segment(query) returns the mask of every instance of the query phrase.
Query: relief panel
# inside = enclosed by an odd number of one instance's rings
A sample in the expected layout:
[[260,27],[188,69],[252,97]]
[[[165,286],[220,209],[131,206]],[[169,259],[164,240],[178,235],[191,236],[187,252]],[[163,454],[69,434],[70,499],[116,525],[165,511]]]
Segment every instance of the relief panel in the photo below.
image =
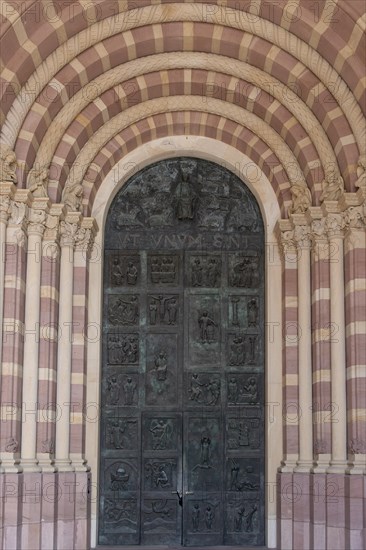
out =
[[138,464],[137,459],[105,459],[104,464],[104,471],[105,481],[104,485],[106,492],[114,494],[116,498],[121,498],[126,491],[138,491]]
[[145,378],[146,382],[145,391],[145,397],[147,405],[159,405],[163,407],[169,405],[175,404],[177,400],[177,336],[174,334],[151,334],[147,336],[146,373]]
[[209,288],[217,288],[221,286],[221,279],[222,265],[221,256],[215,255],[204,255],[192,254],[187,258],[188,262],[188,283],[191,287],[198,288],[204,287]]
[[150,284],[162,286],[177,286],[179,283],[179,256],[170,254],[163,255],[149,255],[148,260],[148,283]]
[[139,378],[137,374],[133,373],[121,373],[121,370],[116,368],[109,368],[105,375],[103,382],[104,391],[102,397],[103,401],[106,405],[111,407],[122,406],[135,406],[138,404],[139,384]]
[[188,421],[187,432],[187,439],[185,443],[186,453],[188,481],[188,486],[189,490],[194,492],[201,491],[211,492],[220,490],[222,482],[221,449],[221,443],[220,420],[216,418],[198,417],[191,416]]
[[212,406],[219,405],[221,401],[221,382],[220,375],[216,373],[198,372],[189,372],[185,374],[186,380],[186,402],[188,406]]
[[112,365],[123,365],[128,364],[133,365],[139,363],[139,338],[138,334],[133,334],[109,333],[107,339],[107,349],[108,363]]
[[180,299],[178,294],[162,294],[152,295],[152,294],[148,296],[148,321],[151,326],[167,325],[168,326],[176,327],[179,320],[179,309]]
[[143,441],[144,449],[149,450],[176,450],[181,432],[180,420],[176,417],[170,416],[155,416],[157,417],[150,416],[144,418],[143,429]]
[[104,432],[105,440],[104,444],[106,450],[137,450],[138,444],[138,420],[134,417],[127,417],[109,416],[105,418],[105,428]]
[[215,363],[217,366],[220,362],[221,336],[220,301],[218,296],[208,295],[191,295],[189,303],[189,356],[191,364],[198,364],[198,365]]
[[258,330],[259,326],[259,306],[260,304],[258,296],[238,295],[230,295],[228,301],[229,310],[228,314],[229,322],[229,328],[234,327],[241,330]]
[[140,259],[138,255],[132,255],[128,256],[120,254],[111,254],[109,264],[109,274],[110,285],[114,287],[126,286],[127,287],[133,287],[139,284],[141,275]]
[[261,376],[257,374],[245,374],[229,373],[226,378],[227,384],[227,399],[229,405],[258,405],[261,400]]
[[260,279],[259,262],[259,257],[255,255],[247,255],[229,254],[229,285],[232,287],[243,288],[247,288],[249,289],[258,287]]

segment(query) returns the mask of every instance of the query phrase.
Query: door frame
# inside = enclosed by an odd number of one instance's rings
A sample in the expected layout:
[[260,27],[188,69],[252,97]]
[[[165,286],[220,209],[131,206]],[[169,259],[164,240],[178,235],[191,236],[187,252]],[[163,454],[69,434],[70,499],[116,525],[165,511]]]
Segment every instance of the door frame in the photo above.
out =
[[181,156],[196,157],[215,162],[236,174],[256,197],[263,219],[265,234],[265,437],[265,484],[266,488],[265,503],[266,542],[268,548],[276,548],[276,526],[277,522],[276,499],[276,474],[282,458],[282,446],[277,443],[282,440],[282,291],[282,272],[280,254],[275,232],[276,223],[281,217],[277,197],[266,175],[250,158],[233,147],[210,138],[199,136],[174,136],[167,138],[161,138],[140,146],[121,159],[110,171],[103,181],[95,197],[91,214],[96,219],[99,229],[96,238],[89,271],[88,325],[93,336],[88,338],[87,406],[85,411],[86,417],[86,459],[92,474],[91,523],[91,548],[97,545],[98,519],[98,500],[100,425],[99,409],[102,358],[100,331],[102,326],[103,280],[103,267],[105,224],[110,206],[116,194],[130,177],[147,166],[160,160]]

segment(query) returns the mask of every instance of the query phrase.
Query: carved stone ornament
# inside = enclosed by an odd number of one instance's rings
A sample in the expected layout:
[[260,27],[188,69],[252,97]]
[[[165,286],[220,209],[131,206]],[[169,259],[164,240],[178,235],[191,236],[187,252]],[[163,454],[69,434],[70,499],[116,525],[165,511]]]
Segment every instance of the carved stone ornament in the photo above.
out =
[[11,213],[11,208],[10,197],[6,196],[1,196],[0,209],[0,220],[7,222],[8,219]]
[[349,451],[353,454],[366,454],[366,441],[357,438],[350,440],[349,447]]
[[312,238],[316,240],[317,239],[326,238],[326,218],[322,217],[324,218],[317,219],[312,222],[311,227]]
[[300,248],[305,248],[310,246],[311,241],[310,236],[311,236],[310,231],[310,227],[306,225],[296,225],[294,229],[294,238],[297,244]]
[[336,236],[343,236],[343,230],[345,225],[344,221],[344,217],[340,214],[329,214],[326,218],[326,225],[329,237]]
[[51,439],[43,440],[42,443],[42,451],[43,453],[52,454],[54,453],[54,441],[51,437]]
[[314,450],[316,454],[322,454],[326,453],[326,443],[325,441],[320,439],[316,439],[314,443]]
[[358,178],[355,184],[356,188],[366,188],[366,155],[361,155],[358,162],[357,173]]
[[49,167],[44,167],[42,168],[34,168],[29,172],[27,182],[29,190],[32,192],[34,198],[47,198],[48,196],[47,190],[49,177]]
[[17,440],[15,438],[11,437],[7,442],[5,446],[5,452],[14,453],[16,453],[17,452],[19,448],[19,444]]
[[0,144],[0,182],[8,182],[17,183],[16,170],[17,166],[17,162],[15,153],[7,146],[3,144]]
[[294,232],[293,230],[284,230],[286,231],[281,231],[280,235],[280,239],[282,251],[284,255],[286,255],[291,251],[293,251],[295,247]]
[[77,212],[81,210],[82,201],[83,195],[83,188],[81,184],[77,183],[75,184],[66,186],[63,191],[62,197],[62,201],[65,206],[67,211]]
[[344,218],[343,219],[345,227],[355,229],[361,229],[365,227],[366,221],[366,210],[365,205],[361,206],[356,207],[352,206],[347,209],[343,214]]
[[71,223],[66,221],[62,221],[60,225],[61,241],[61,245],[67,245],[74,246],[76,237],[79,227],[80,226],[76,223]]
[[327,201],[338,201],[341,197],[344,192],[344,183],[343,178],[339,175],[335,169],[332,169],[327,175],[323,183],[323,192],[320,198],[320,202]]
[[28,228],[28,232],[32,232],[43,233],[45,229],[47,217],[47,213],[43,210],[30,208],[29,211],[29,215],[28,219],[29,223]]
[[299,184],[293,184],[290,189],[292,194],[293,206],[289,210],[289,214],[299,213],[303,213],[307,211],[311,205],[312,201],[311,194],[310,190],[306,186]]
[[27,220],[26,219],[28,209],[27,205],[23,202],[12,201],[10,207],[11,210],[9,223],[15,225],[20,225]]

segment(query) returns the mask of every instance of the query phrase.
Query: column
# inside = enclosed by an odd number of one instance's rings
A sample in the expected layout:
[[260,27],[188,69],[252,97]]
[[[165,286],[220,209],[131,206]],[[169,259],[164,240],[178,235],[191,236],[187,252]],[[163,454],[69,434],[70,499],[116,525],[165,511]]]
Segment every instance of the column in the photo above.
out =
[[61,236],[60,240],[61,248],[60,271],[59,304],[59,338],[57,358],[57,396],[58,416],[56,424],[56,450],[55,463],[59,472],[68,472],[73,471],[70,456],[70,415],[72,347],[73,285],[74,255],[75,238],[81,218],[81,213],[69,213],[61,224]]
[[42,249],[42,241],[49,204],[49,198],[35,198],[29,213],[27,258],[25,317],[25,332],[24,355],[22,405],[22,430],[21,463],[24,472],[31,472],[40,471],[36,454],[38,404],[38,375],[39,341],[40,297]]
[[316,463],[312,472],[319,474],[325,474],[329,465],[331,454],[331,428],[329,408],[331,401],[330,366],[331,359],[330,354],[330,340],[334,336],[330,322],[330,285],[329,262],[329,245],[326,230],[326,219],[323,215],[320,207],[312,207],[311,212],[313,221],[311,226],[313,243],[312,252],[312,347],[313,369],[313,417],[314,453],[316,457]]
[[298,214],[294,214],[292,218],[295,225],[294,232],[294,236],[298,249],[298,311],[299,339],[298,345],[299,353],[299,408],[300,412],[299,423],[299,458],[296,466],[295,471],[299,473],[309,473],[313,463],[312,388],[311,324],[311,298],[310,241],[310,229],[306,222],[305,216]]
[[[366,421],[364,415],[366,400],[366,336],[365,332],[366,318],[366,188],[364,188],[362,197],[361,189],[358,193],[358,197],[353,194],[344,195],[346,204],[358,203],[358,205],[348,207],[344,213],[346,228],[344,245],[345,259],[345,293],[346,353],[347,364],[346,369],[348,427],[347,431],[348,449],[348,464],[347,473],[360,478],[358,482],[362,482],[362,475],[366,473]],[[351,483],[357,483],[356,479]]]
[[[293,227],[290,220],[280,220],[279,225],[279,237],[282,245],[283,261],[282,286],[283,316],[283,410],[283,421],[284,425],[283,436],[283,456],[281,472],[291,474],[298,458],[299,443],[298,438],[298,339],[297,266],[297,252],[294,239]],[[286,482],[291,479],[289,476]]]
[[70,450],[72,463],[76,471],[84,472],[88,469],[85,458],[85,416],[86,394],[87,358],[88,318],[88,276],[90,255],[97,226],[94,218],[84,218],[81,223],[81,227],[77,233],[76,238],[74,266],[73,318],[74,322],[73,333],[72,371],[71,388],[72,415],[70,438]]
[[60,253],[59,236],[60,220],[64,213],[62,204],[51,204],[46,230],[43,236],[42,251],[41,286],[40,313],[40,331],[38,385],[38,415],[37,438],[37,456],[42,472],[55,472],[54,460],[56,419],[57,412],[56,405],[56,384],[57,362],[58,325],[59,289]]
[[[344,473],[347,459],[347,420],[346,397],[346,368],[345,345],[345,307],[344,278],[343,222],[341,213],[328,213],[326,221],[329,241],[330,259],[330,288],[331,300],[330,304],[331,314],[331,326],[335,327],[337,332],[331,340],[331,391],[332,409],[331,413],[332,423],[332,451],[331,462],[327,473]],[[324,203],[325,210],[328,204]]]
[[1,253],[0,262],[0,331],[1,335],[0,340],[0,363],[1,365],[2,349],[2,337],[3,315],[4,288],[5,282],[5,260],[6,232],[7,224],[10,214],[10,201],[14,194],[15,188],[14,184],[7,182],[3,183],[0,183],[0,255]]
[[3,303],[2,349],[1,368],[1,392],[0,396],[1,410],[0,435],[0,447],[3,472],[19,472],[21,428],[22,379],[23,365],[24,329],[24,314],[26,267],[26,230],[28,219],[28,206],[31,201],[30,192],[25,189],[17,189],[11,202],[11,211],[6,232],[5,257],[5,273]]

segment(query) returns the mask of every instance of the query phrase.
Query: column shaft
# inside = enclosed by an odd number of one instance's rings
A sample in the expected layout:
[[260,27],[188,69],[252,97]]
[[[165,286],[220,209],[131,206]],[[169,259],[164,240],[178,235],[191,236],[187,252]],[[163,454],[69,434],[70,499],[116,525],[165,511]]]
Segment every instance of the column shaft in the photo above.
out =
[[332,453],[331,466],[328,471],[343,473],[346,465],[347,455],[347,437],[346,382],[345,332],[344,278],[343,236],[334,235],[330,237],[330,249],[331,253],[330,266],[331,310],[331,323],[336,331],[331,340],[331,378],[332,382],[331,386],[332,404]]

